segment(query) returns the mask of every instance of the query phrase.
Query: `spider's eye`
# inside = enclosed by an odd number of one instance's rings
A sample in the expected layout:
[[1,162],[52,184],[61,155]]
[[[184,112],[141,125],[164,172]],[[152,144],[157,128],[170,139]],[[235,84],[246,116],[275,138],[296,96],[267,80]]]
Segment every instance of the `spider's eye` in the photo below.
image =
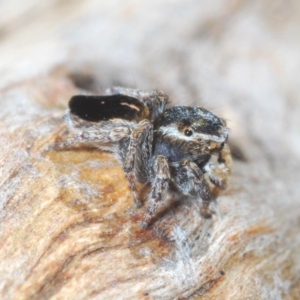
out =
[[187,128],[184,132],[185,135],[188,136],[192,136],[193,132],[192,130],[188,129]]

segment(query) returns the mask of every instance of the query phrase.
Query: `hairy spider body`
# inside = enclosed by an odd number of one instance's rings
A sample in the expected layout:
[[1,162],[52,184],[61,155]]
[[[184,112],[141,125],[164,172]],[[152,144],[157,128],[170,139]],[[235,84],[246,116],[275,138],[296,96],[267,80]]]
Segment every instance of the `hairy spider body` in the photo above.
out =
[[[136,181],[145,184],[151,184],[151,191],[149,195],[148,206],[141,225],[144,229],[148,227],[161,203],[171,190],[179,194],[195,196],[202,202],[201,214],[205,217],[210,217],[209,204],[212,198],[209,185],[203,174],[207,173],[210,180],[217,188],[222,189],[226,187],[232,164],[230,151],[227,144],[228,132],[225,121],[203,108],[197,107],[180,106],[168,107],[168,96],[160,91],[144,92],[135,89],[119,88],[108,89],[106,96],[75,96],[71,98],[65,117],[69,128],[75,135],[59,145],[61,148],[73,146],[93,146],[105,151],[109,151],[115,154],[123,167],[131,189],[136,206],[142,206],[136,191]],[[211,159],[213,155],[217,155],[217,162],[212,164]]]

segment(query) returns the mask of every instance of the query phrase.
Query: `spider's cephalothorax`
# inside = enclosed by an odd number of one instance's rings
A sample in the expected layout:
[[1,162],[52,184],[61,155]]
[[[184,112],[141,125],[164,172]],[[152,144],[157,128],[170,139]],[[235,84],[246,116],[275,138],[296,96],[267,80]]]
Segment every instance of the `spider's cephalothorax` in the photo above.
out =
[[[161,91],[143,92],[135,89],[119,88],[108,89],[106,96],[73,96],[69,103],[69,109],[64,118],[75,135],[59,145],[63,147],[86,145],[94,146],[100,149],[114,153],[123,166],[125,172],[131,188],[136,206],[142,205],[136,191],[136,182],[151,185],[151,192],[149,196],[147,211],[142,222],[142,228],[147,228],[161,203],[167,196],[169,191],[175,191],[179,194],[196,196],[202,203],[201,213],[205,218],[210,216],[209,204],[211,199],[211,192],[208,184],[204,176],[206,172],[210,180],[217,188],[222,189],[226,187],[232,164],[230,151],[227,143],[228,131],[225,121],[203,108],[198,107],[178,106],[168,108],[168,96]],[[210,162],[212,155],[216,155],[218,160],[214,163]]]
[[170,162],[177,162],[186,159],[193,161],[207,161],[213,152],[218,153],[227,141],[228,131],[224,122],[209,111],[199,107],[194,107],[178,106],[176,107],[171,107],[158,117],[154,124],[154,154],[156,155],[161,154],[166,156]]

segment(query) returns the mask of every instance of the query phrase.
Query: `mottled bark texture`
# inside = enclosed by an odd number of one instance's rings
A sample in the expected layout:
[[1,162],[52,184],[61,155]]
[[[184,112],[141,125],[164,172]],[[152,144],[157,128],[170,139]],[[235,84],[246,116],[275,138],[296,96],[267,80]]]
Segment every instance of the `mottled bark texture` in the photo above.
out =
[[[299,170],[300,86],[299,78],[300,54],[300,6],[297,0],[237,1],[233,0],[199,1],[145,1],[40,1],[8,1],[0,3],[0,162],[0,299],[283,299],[300,299],[300,174]],[[115,84],[144,89],[158,88],[170,93],[173,104],[200,105],[227,119],[231,132],[231,146],[236,158],[230,186],[213,206],[216,213],[212,220],[201,219],[198,206],[192,201],[177,202],[148,230],[141,230],[140,223],[146,206],[136,209],[123,171],[112,155],[92,149],[53,150],[55,143],[68,137],[62,117],[69,98],[76,93],[98,93]]]

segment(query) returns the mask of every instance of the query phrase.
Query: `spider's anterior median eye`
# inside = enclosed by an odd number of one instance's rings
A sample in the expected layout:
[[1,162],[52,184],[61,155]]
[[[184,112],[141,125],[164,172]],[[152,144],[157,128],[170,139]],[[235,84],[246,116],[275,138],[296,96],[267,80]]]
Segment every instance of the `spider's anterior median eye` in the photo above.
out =
[[192,136],[193,132],[192,130],[188,129],[187,128],[184,132],[185,135],[188,136]]

